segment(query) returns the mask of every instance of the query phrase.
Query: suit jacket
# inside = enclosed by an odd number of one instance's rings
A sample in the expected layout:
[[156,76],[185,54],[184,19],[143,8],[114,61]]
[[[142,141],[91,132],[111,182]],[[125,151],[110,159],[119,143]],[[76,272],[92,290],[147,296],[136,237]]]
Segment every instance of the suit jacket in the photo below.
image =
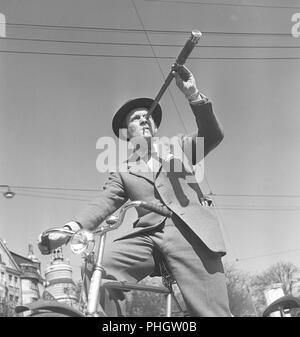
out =
[[[198,129],[194,134],[187,136],[183,134],[178,135],[174,138],[185,152],[189,154],[189,162],[182,163],[182,160],[175,155],[171,156],[167,155],[159,158],[159,166],[156,173],[148,171],[144,161],[128,161],[128,172],[116,172],[110,173],[109,177],[98,197],[94,200],[72,220],[81,223],[83,227],[92,229],[96,227],[128,200],[142,200],[165,205],[175,213],[182,221],[190,227],[193,231],[205,244],[211,251],[225,253],[225,247],[224,242],[218,221],[213,209],[202,205],[201,200],[203,196],[194,174],[192,166],[205,156],[223,140],[222,129],[212,109],[212,103],[208,102],[203,104],[191,105]],[[137,209],[138,219],[133,225],[133,229],[122,237],[132,236],[152,229],[159,226],[165,219],[165,217],[143,209]],[[200,146],[196,147],[197,137],[204,137],[204,153]],[[178,170],[179,165],[182,169]]]

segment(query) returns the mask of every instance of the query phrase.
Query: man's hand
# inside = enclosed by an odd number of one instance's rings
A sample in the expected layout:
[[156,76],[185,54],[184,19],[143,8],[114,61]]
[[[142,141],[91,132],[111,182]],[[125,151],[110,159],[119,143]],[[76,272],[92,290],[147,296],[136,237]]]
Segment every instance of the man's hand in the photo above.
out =
[[193,75],[188,69],[187,67],[174,64],[172,67],[174,76],[176,81],[176,84],[188,100],[191,103],[201,101],[207,98],[204,95],[200,94],[199,90],[197,88],[195,79]]
[[198,92],[196,85],[195,79],[192,73],[184,66],[179,66],[175,64],[175,65],[172,66],[173,72],[174,75],[176,80],[176,84],[188,100],[192,95],[193,95]]
[[[51,251],[67,243],[70,237],[70,235],[66,233],[62,233],[56,232],[58,233],[52,233],[48,235],[44,236],[41,234],[38,239],[38,246],[40,250],[43,255],[47,255],[51,253]],[[76,232],[82,228],[80,224],[76,222],[72,221],[67,223],[62,227],[70,231]]]
[[68,239],[69,239],[69,235],[62,233],[52,233],[46,236],[43,236],[43,234],[39,235],[38,242],[38,247],[43,255],[47,255],[51,253],[51,251],[67,243]]

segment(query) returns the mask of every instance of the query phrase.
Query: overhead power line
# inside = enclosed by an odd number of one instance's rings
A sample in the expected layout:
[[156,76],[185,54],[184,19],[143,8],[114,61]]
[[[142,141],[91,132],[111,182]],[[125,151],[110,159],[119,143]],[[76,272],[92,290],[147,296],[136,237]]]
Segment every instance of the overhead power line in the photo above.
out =
[[[175,47],[177,48],[185,46],[182,44],[152,44],[147,43],[113,42],[88,41],[76,40],[65,40],[49,39],[29,38],[5,37],[0,37],[0,41],[3,40],[19,41],[34,42],[60,43],[65,44],[83,44],[98,45],[121,46],[132,46],[151,47],[149,46],[158,47]],[[195,48],[219,48],[238,49],[242,48],[263,49],[296,49],[300,48],[300,46],[287,46],[283,45],[277,46],[274,45],[270,46],[244,45],[196,45]]]
[[[31,51],[27,51],[5,50],[0,50],[0,53],[21,54],[44,55],[66,56],[89,57],[115,58],[120,58],[143,59],[174,59],[174,56],[159,56],[153,57],[155,56],[133,55],[127,55],[105,54],[95,54],[73,53],[63,53],[51,52]],[[300,56],[298,57],[189,57],[189,60],[201,60],[199,59],[206,60],[299,60]]]
[[53,190],[49,190],[33,189],[19,188],[15,190],[17,190],[17,193],[23,192],[28,193],[35,194],[39,194],[48,195],[56,197],[56,196],[60,197],[64,197],[69,198],[67,197],[76,198],[88,198],[90,199],[95,197],[95,194],[89,192],[77,191],[73,191]]
[[18,189],[35,190],[45,190],[64,191],[70,191],[89,192],[99,192],[99,189],[91,189],[77,188],[73,188],[55,187],[50,187],[32,186],[25,186],[13,185],[9,185],[10,188],[14,189]]
[[164,3],[177,4],[200,5],[205,6],[213,6],[234,7],[246,7],[259,8],[280,9],[300,9],[300,7],[298,6],[285,6],[269,5],[259,4],[259,5],[243,3],[238,4],[236,3],[213,2],[190,1],[190,0],[186,1],[182,0],[175,1],[177,0],[145,0],[143,1],[154,2]]
[[[93,199],[95,196],[75,195],[68,195],[59,193],[59,192],[55,193],[44,191],[22,190],[21,189],[15,194],[18,196],[22,196],[40,198],[57,199],[73,201],[80,201],[87,202]],[[232,207],[229,205],[225,206],[218,205],[220,206],[212,206],[212,209],[218,210],[239,211],[255,212],[256,211],[290,211],[300,211],[300,207],[295,208],[289,207],[267,207],[269,208],[263,207],[246,207],[238,206]]]
[[[13,189],[40,190],[44,190],[65,191],[70,191],[89,192],[99,192],[100,190],[101,189],[81,188],[67,187],[45,186],[32,186],[12,185],[6,185],[4,186],[8,186]],[[231,193],[226,194],[212,193],[212,191],[209,195],[213,196],[226,197],[262,197],[264,198],[269,197],[274,198],[272,197],[279,198],[300,198],[300,195],[292,194],[229,194]]]
[[268,208],[250,207],[213,207],[216,209],[226,210],[243,211],[280,211],[300,211],[300,207],[296,208],[285,208],[281,207],[275,208]]
[[[136,13],[138,19],[145,33],[145,35],[151,48],[153,55],[157,64],[162,77],[163,81],[166,79],[162,68],[159,62],[159,60],[151,43],[150,37],[149,36],[146,30],[141,17],[139,13],[135,3],[134,0],[131,0],[133,6]],[[179,109],[171,92],[170,88],[168,86],[167,91],[172,102],[174,106],[178,117],[179,117],[180,121],[184,128],[187,133],[187,129],[184,122],[182,117],[179,111]]]
[[23,193],[19,193],[16,195],[21,196],[37,198],[55,199],[61,200],[74,201],[86,202],[90,200],[91,199],[75,198],[59,196],[48,195],[34,194]]
[[[52,25],[32,24],[22,23],[6,23],[6,26],[11,27],[23,29],[35,29],[58,30],[69,30],[96,31],[109,32],[113,32],[136,33],[144,33],[146,32],[150,34],[190,34],[191,31],[185,30],[170,30],[150,29],[126,28],[101,27],[83,26]],[[276,33],[272,32],[268,33],[264,32],[234,32],[212,31],[201,31],[203,35],[217,35],[244,36],[266,36],[273,37],[271,36],[284,37],[292,37],[291,33]]]
[[242,258],[238,258],[235,260],[236,262],[249,260],[254,259],[261,258],[269,256],[278,255],[284,254],[292,252],[300,252],[300,248],[296,249],[293,249],[287,250],[276,252],[264,254],[251,256]]
[[223,194],[215,193],[217,194],[212,193],[211,195],[213,196],[228,197],[259,197],[270,198],[268,197],[275,198],[300,198],[300,195],[293,194],[289,195],[285,194]]
[[[32,188],[34,189],[26,188],[22,188],[13,188],[17,191],[17,195],[31,196],[38,197],[40,196],[44,198],[59,198],[67,200],[73,200],[88,201],[95,197],[95,195],[72,194],[68,194],[64,191],[72,192],[80,192],[76,189],[73,189],[70,191],[67,189],[52,189],[48,190],[44,188]],[[214,201],[214,206],[212,206],[212,209],[219,210],[227,210],[250,211],[300,211],[300,205],[291,205],[287,206],[281,205],[255,205],[233,204],[226,204],[224,205],[218,204],[218,207]],[[82,192],[86,192],[86,190],[79,190]],[[98,190],[92,191],[95,192],[99,192]]]
[[[43,187],[15,186],[11,186],[9,187],[17,191],[17,195],[33,197],[37,197],[55,199],[71,200],[88,201],[94,198],[96,195],[90,195],[68,194],[63,192],[98,192],[101,190],[93,189],[65,188],[53,187]],[[216,205],[216,201],[214,203],[213,209],[217,210],[238,211],[300,211],[300,206],[296,205],[254,205],[236,204],[232,204]]]

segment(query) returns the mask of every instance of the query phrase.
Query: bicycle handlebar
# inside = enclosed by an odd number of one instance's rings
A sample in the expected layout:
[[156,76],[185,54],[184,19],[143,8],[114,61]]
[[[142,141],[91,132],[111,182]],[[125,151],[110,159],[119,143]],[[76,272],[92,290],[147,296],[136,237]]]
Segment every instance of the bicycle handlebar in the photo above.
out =
[[109,228],[104,228],[100,226],[100,231],[102,230],[109,231],[107,230],[112,230],[118,228],[122,223],[125,216],[126,211],[130,208],[135,207],[141,207],[148,210],[167,217],[171,217],[173,213],[165,206],[154,204],[149,202],[136,200],[137,201],[132,201],[124,205],[121,209],[118,215],[114,215],[107,218],[106,222],[109,226]]
[[[124,205],[119,212],[118,216],[112,216],[107,218],[106,222],[108,225],[108,227],[103,226],[99,226],[100,228],[95,230],[94,233],[110,231],[115,229],[119,227],[122,223],[125,216],[126,211],[130,208],[135,207],[141,207],[145,209],[167,217],[171,217],[173,213],[165,206],[159,205],[144,201],[132,201]],[[62,227],[58,228],[52,228],[45,231],[42,235],[41,240],[41,244],[48,245],[49,238],[48,236],[53,233],[59,233],[66,234],[71,236],[76,232],[65,228]]]
[[42,235],[43,237],[56,232],[59,233],[70,235],[70,236],[74,234],[75,233],[74,231],[61,227],[63,228],[59,227],[61,228],[51,228],[43,232]]
[[165,206],[158,205],[151,203],[143,201],[140,202],[140,207],[141,207],[150,211],[154,212],[163,216],[171,217],[172,216],[172,212]]

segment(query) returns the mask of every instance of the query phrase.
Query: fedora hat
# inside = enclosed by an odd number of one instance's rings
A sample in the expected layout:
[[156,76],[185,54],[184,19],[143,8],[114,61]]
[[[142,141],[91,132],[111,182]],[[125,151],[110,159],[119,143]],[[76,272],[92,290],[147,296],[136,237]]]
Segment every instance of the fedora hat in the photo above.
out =
[[[141,108],[151,109],[150,108],[154,100],[150,98],[137,98],[128,101],[123,105],[119,108],[119,109],[115,114],[112,121],[112,128],[114,133],[118,138],[119,136],[119,130],[120,128],[124,128],[124,121],[128,113],[134,109]],[[157,127],[158,128],[161,122],[162,116],[162,110],[159,104],[157,104],[152,114],[152,117]]]

